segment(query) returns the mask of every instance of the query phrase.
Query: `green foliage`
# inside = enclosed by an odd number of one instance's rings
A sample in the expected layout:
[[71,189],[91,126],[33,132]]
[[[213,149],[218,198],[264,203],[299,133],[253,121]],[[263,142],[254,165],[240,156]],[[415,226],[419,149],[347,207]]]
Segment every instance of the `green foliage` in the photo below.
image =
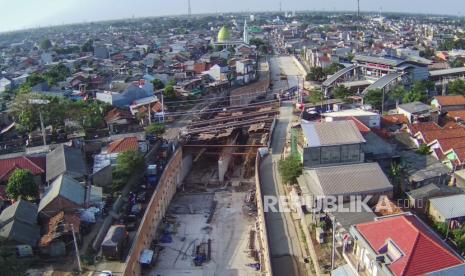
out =
[[383,99],[383,91],[380,89],[374,89],[367,92],[364,97],[364,103],[367,104],[371,105],[374,108],[380,110],[382,109]]
[[325,74],[322,68],[320,67],[313,67],[307,75],[306,78],[307,81],[320,81],[324,79],[325,75]]
[[452,38],[451,39],[447,39],[442,43],[439,45],[438,49],[442,51],[449,51],[455,49],[465,49],[465,39],[458,39],[456,40]]
[[172,99],[170,100],[176,99],[176,95],[173,85],[169,84],[168,83],[164,89],[163,95],[168,99]]
[[403,100],[404,103],[408,103],[418,101],[422,102],[426,102],[428,99],[428,91],[434,89],[434,82],[433,84],[429,82],[423,81],[421,82],[415,82],[411,90],[404,95]]
[[33,174],[28,170],[18,169],[13,172],[8,181],[6,189],[6,192],[9,197],[16,200],[20,197],[25,198],[35,198],[38,193],[38,189],[37,185],[34,180]]
[[163,135],[163,134],[165,131],[165,125],[157,123],[155,123],[150,125],[145,128],[145,132],[148,134],[152,134],[158,136]]
[[457,58],[458,59],[455,59],[449,62],[449,65],[453,68],[457,68],[462,67],[464,66],[464,62]]
[[269,48],[269,45],[265,41],[260,38],[251,38],[249,42],[249,44],[254,45],[256,46],[258,50],[262,53],[267,53]]
[[87,40],[81,47],[81,51],[84,52],[93,52],[94,49],[93,44],[93,40],[91,39]]
[[140,152],[136,151],[126,151],[118,154],[116,165],[113,171],[113,190],[118,191],[126,184],[129,179],[131,175],[134,175],[142,173],[145,167],[145,161],[144,157]]
[[[39,112],[41,112],[43,116],[45,125],[52,125],[55,129],[64,126],[64,121],[68,119],[76,122],[85,129],[105,127],[104,117],[110,108],[108,104],[96,101],[72,101],[67,99],[54,97],[47,97],[34,93],[19,93],[16,97],[11,108],[12,114],[17,118],[17,122],[28,130],[33,130],[39,127]],[[33,99],[45,99],[50,102],[46,105],[34,105],[29,102]]]
[[349,91],[349,89],[342,85],[338,85],[338,86],[334,88],[333,93],[334,98],[339,99],[345,99],[351,95],[353,94]]
[[332,64],[324,69],[323,70],[325,76],[334,74],[344,68],[341,64],[336,63],[332,63]]
[[49,85],[54,85],[58,83],[59,81],[63,81],[68,77],[72,74],[71,73],[68,67],[61,63],[55,65],[48,70],[44,75],[44,77],[47,81]]
[[449,94],[454,95],[465,95],[465,81],[461,79],[457,79],[449,83],[448,90]]
[[429,155],[431,151],[430,147],[429,146],[425,144],[421,144],[417,150],[415,151],[419,154],[424,155]]
[[297,179],[302,173],[302,165],[301,160],[299,156],[294,154],[287,157],[286,159],[280,160],[278,165],[279,169],[282,179],[283,182],[289,184],[295,184],[297,183]]
[[154,90],[156,90],[163,89],[165,86],[162,81],[158,79],[154,79],[152,82],[153,86],[154,86]]
[[309,99],[310,103],[315,104],[322,102],[324,99],[324,93],[320,90],[313,90],[315,91],[311,91],[310,94]]
[[39,47],[40,47],[41,50],[45,50],[45,51],[49,50],[52,46],[51,42],[48,38],[43,40],[42,40]]
[[401,164],[397,163],[391,163],[391,165],[388,173],[392,183],[394,187],[394,196],[395,198],[399,198],[402,194],[402,183],[404,175],[404,169]]

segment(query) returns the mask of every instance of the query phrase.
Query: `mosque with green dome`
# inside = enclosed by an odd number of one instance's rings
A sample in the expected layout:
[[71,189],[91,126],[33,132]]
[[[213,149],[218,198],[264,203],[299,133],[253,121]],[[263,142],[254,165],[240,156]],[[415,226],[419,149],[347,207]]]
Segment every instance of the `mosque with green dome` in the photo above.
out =
[[241,40],[233,40],[231,36],[230,30],[225,26],[222,26],[219,31],[217,35],[217,40],[213,42],[214,47],[215,46],[224,47],[234,46],[233,47],[241,45],[248,45],[249,43],[249,31],[247,26],[247,22],[245,22],[244,26],[243,39]]

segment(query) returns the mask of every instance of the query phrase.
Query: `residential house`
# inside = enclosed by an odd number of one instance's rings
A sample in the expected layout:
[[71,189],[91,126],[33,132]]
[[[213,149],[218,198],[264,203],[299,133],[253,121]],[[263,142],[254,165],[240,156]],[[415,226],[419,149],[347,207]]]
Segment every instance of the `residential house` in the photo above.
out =
[[114,108],[108,112],[104,119],[109,129],[109,132],[112,134],[123,132],[128,132],[126,131],[130,129],[132,125],[137,124],[137,123],[132,113],[128,110],[126,109]]
[[446,112],[452,111],[465,110],[465,97],[462,95],[449,95],[447,96],[438,96],[434,97],[431,103],[432,106],[438,109],[441,114],[448,113]]
[[144,82],[139,85],[133,84],[134,83],[128,84],[116,84],[112,86],[113,89],[109,91],[99,92],[96,93],[96,99],[100,101],[105,102],[115,107],[122,108],[127,108],[136,100],[148,97],[153,96],[153,85],[144,81]]
[[443,185],[447,185],[450,179],[449,172],[450,172],[448,168],[432,156],[419,154],[412,151],[402,151],[400,154],[402,164],[406,182],[405,180],[403,187],[404,191],[410,191],[430,184],[434,184],[439,186]]
[[87,175],[87,169],[85,161],[81,150],[68,146],[61,144],[55,149],[51,152],[47,154],[46,159],[46,181],[50,182],[58,177],[63,174],[65,174],[79,181],[83,181]]
[[353,121],[333,121],[335,122],[303,123],[301,124],[303,139],[300,144],[300,149],[303,159],[303,164],[305,168],[333,165],[340,164],[359,163],[364,161],[364,155],[362,149],[362,144],[366,142],[362,135]]
[[76,180],[66,174],[62,174],[55,179],[40,201],[38,211],[41,216],[46,218],[52,217],[62,211],[66,213],[76,213],[80,209],[84,207],[85,201],[86,188]]
[[462,224],[465,220],[465,194],[460,194],[452,195],[441,197],[431,198],[429,201],[428,214],[434,221],[438,222],[442,222],[449,223],[450,221],[454,221],[458,224]]
[[38,246],[39,246],[41,253],[46,254],[52,257],[58,256],[62,256],[66,254],[66,244],[72,243],[74,238],[73,235],[75,235],[79,240],[80,234],[80,228],[81,222],[80,217],[78,213],[65,213],[64,211],[60,211],[54,216],[44,220],[44,235],[40,238]]
[[5,159],[0,159],[0,183],[7,183],[10,177],[15,170],[20,169],[24,169],[30,171],[34,176],[35,182],[39,185],[41,185],[45,179],[46,163],[46,157],[41,157],[22,156],[13,158]]
[[218,82],[227,81],[229,81],[231,72],[228,66],[221,66],[217,64],[213,66],[206,72],[211,76],[211,78]]
[[247,84],[252,81],[256,80],[256,74],[253,60],[249,59],[243,59],[241,60],[237,60],[236,63],[236,82],[239,84]]
[[410,103],[402,104],[397,107],[397,113],[405,115],[410,123],[420,122],[431,121],[432,114],[432,110],[431,106],[425,104],[420,102],[412,102]]
[[[368,195],[372,196],[371,202],[376,202],[381,195],[392,197],[393,187],[384,173],[378,163],[359,163],[355,164],[338,165],[309,169],[305,167],[302,174],[298,179],[298,183],[301,188],[303,196],[315,196],[319,197],[336,196],[343,196],[345,202],[351,196],[364,196]],[[314,206],[308,206],[310,210]]]
[[[456,253],[431,229],[417,217],[409,213],[406,213],[397,215],[377,218],[372,222],[358,224],[352,227],[350,231],[353,239],[349,241],[343,250],[343,255],[354,275],[387,275],[398,276],[427,275],[441,270],[446,273],[448,269],[456,269],[456,267],[464,264],[462,257]],[[452,275],[454,274],[438,274],[441,275]]]
[[123,152],[130,151],[136,151],[147,152],[147,145],[145,141],[139,142],[137,137],[126,137],[124,138],[118,139],[110,143],[106,149],[99,154],[94,154],[94,161],[93,172],[91,176],[92,182],[95,185],[101,187],[111,185],[112,181],[112,167],[116,165],[117,159],[118,154]]
[[40,228],[37,222],[38,206],[25,200],[20,199],[10,206],[3,210],[3,211],[0,215],[0,237],[1,237],[17,244],[26,244],[35,247],[40,237]]

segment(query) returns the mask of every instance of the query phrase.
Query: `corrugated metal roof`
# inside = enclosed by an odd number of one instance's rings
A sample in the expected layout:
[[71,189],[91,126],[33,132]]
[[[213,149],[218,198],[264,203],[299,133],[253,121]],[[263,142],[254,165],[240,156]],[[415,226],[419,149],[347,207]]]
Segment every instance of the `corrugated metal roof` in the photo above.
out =
[[310,147],[315,147],[336,145],[351,144],[355,144],[364,143],[365,140],[355,124],[352,120],[342,120],[344,121],[322,122],[316,123],[312,122],[306,123],[302,123],[301,126],[308,145]]
[[44,208],[54,199],[59,196],[61,196],[79,205],[83,204],[85,200],[85,190],[84,186],[74,179],[66,175],[63,174],[56,178],[53,182],[50,188],[43,197],[40,202],[38,210],[40,212]]
[[457,68],[454,68],[439,70],[430,71],[430,76],[435,77],[439,76],[443,76],[451,74],[461,73],[465,73],[465,67],[461,67]]
[[67,146],[61,144],[53,151],[46,155],[46,181],[52,180],[60,175],[64,173],[69,173],[69,174],[79,178],[87,174],[86,166],[82,152],[78,149]]
[[430,205],[434,207],[445,219],[449,219],[463,217],[465,216],[465,194],[454,195],[450,196],[434,198],[430,199]]
[[307,185],[310,191],[315,195],[321,195],[325,196],[330,195],[351,195],[364,194],[370,192],[388,192],[392,191],[393,187],[377,163],[361,163],[359,164],[342,165],[336,166],[324,167],[313,169],[308,169],[304,170],[303,174],[299,179],[300,185]]

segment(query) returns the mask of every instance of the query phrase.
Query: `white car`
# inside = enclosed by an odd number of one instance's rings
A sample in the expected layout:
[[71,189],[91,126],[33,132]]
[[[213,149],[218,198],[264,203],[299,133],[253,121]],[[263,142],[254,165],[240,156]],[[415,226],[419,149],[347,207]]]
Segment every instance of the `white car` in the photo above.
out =
[[107,270],[103,270],[105,271],[101,271],[99,275],[100,276],[113,276],[112,272]]

